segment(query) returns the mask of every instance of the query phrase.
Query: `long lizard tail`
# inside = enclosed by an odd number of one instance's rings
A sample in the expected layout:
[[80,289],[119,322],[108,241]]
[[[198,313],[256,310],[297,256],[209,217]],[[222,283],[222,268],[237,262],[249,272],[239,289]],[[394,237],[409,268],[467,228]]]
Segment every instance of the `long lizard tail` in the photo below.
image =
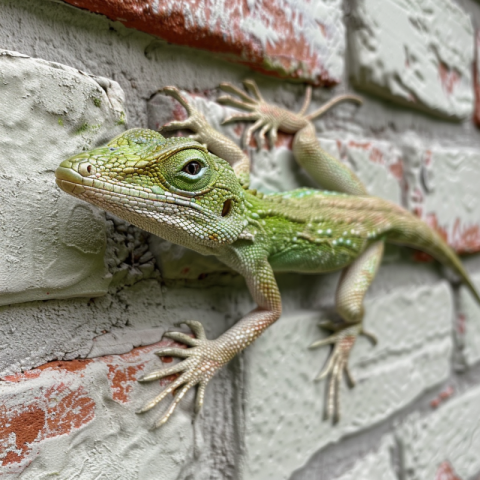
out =
[[473,283],[468,273],[459,258],[453,250],[442,238],[439,234],[424,222],[413,215],[409,214],[404,216],[397,227],[392,229],[387,236],[389,242],[404,245],[419,249],[429,254],[443,264],[455,271],[461,278],[464,283],[472,293],[476,300],[480,305],[480,295]]

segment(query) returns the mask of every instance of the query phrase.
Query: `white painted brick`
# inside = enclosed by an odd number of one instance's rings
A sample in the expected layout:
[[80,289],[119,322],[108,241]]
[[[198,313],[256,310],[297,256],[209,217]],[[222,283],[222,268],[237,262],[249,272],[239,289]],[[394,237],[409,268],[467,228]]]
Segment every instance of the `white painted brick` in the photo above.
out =
[[478,386],[443,404],[439,409],[427,416],[421,418],[419,414],[414,414],[398,427],[396,434],[402,450],[404,476],[405,480],[420,480],[441,478],[438,472],[444,470],[445,462],[449,462],[453,470],[459,478],[464,479],[470,478],[480,470],[480,387]]
[[123,93],[118,84],[105,78],[93,77],[72,68],[1,50],[0,55],[0,75],[2,86],[0,90],[0,202],[2,206],[0,213],[0,305],[34,300],[78,296],[95,296],[105,293],[110,280],[104,267],[105,237],[105,216],[90,206],[60,192],[55,184],[54,171],[61,161],[74,154],[102,143],[124,130]]
[[335,140],[320,138],[319,141],[322,147],[330,154],[346,163],[357,175],[367,189],[370,194],[390,200],[398,204],[402,202],[401,182],[403,173],[403,162],[400,149],[389,142],[372,139],[344,138]]
[[427,147],[417,136],[409,135],[404,138],[404,154],[407,207],[416,213],[433,227],[441,231],[451,246],[461,252],[474,252],[480,250],[480,222],[478,214],[480,207],[480,197],[478,193],[478,186],[480,182],[480,154],[478,150],[469,148],[449,147],[443,147],[436,144]]
[[350,30],[350,41],[352,49],[352,71],[353,79],[359,87],[380,95],[445,116],[465,118],[471,115],[473,108],[472,64],[474,55],[474,33],[470,17],[453,0],[359,0],[353,10],[355,26]]
[[452,295],[445,281],[432,287],[400,288],[383,297],[368,299],[366,303],[366,328],[378,336],[379,343],[375,348],[364,338],[360,338],[351,355],[351,370],[357,381],[356,387],[350,391],[343,382],[341,388],[342,419],[335,425],[323,420],[326,383],[313,381],[327,358],[328,348],[307,351],[308,346],[322,335],[316,324],[320,316],[316,313],[294,313],[286,315],[270,328],[245,352],[247,377],[245,411],[245,453],[243,478],[250,480],[277,480],[288,479],[292,472],[304,465],[315,452],[347,435],[371,427],[407,405],[419,395],[447,378],[450,372],[452,303]]
[[392,436],[387,436],[382,441],[380,448],[376,451],[370,453],[356,463],[353,468],[334,480],[397,480],[398,478],[392,468],[392,456],[391,452],[394,447],[394,441]]
[[[459,292],[459,303],[458,308],[460,317],[458,320],[459,333],[461,337],[463,346],[462,350],[464,361],[469,367],[480,361],[480,307],[477,303],[468,289],[462,285]],[[480,289],[480,274],[472,275],[472,279],[477,289]]]

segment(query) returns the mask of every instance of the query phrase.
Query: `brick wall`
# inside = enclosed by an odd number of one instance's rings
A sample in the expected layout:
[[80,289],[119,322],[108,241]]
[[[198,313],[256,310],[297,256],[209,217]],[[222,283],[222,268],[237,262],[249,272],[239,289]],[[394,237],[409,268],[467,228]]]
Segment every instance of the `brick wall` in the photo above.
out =
[[[152,352],[173,342],[161,336],[177,322],[190,319],[202,320],[209,338],[215,338],[253,307],[242,279],[219,262],[171,244],[59,192],[54,182],[54,170],[65,157],[101,144],[130,127],[155,127],[186,114],[174,101],[155,93],[162,86],[175,85],[185,91],[215,127],[239,142],[245,126],[219,126],[228,109],[215,103],[219,82],[255,78],[267,99],[296,111],[302,104],[306,83],[321,87],[314,89],[312,110],[339,93],[355,91],[364,97],[364,106],[342,105],[315,122],[321,145],[353,169],[373,194],[399,202],[431,224],[462,254],[475,282],[480,289],[480,143],[480,85],[477,56],[480,3],[473,0],[347,0],[227,2],[216,0],[192,1],[0,0],[0,419],[0,478],[36,480],[40,478],[201,480],[212,479],[275,480],[478,480],[480,474],[480,309],[455,278],[417,252],[389,246],[380,271],[366,299],[366,327],[380,338],[374,349],[363,337],[355,347],[351,367],[358,384],[352,391],[342,384],[342,420],[335,426],[323,419],[326,384],[312,382],[328,356],[328,350],[307,350],[309,343],[325,334],[316,325],[331,313],[338,274],[311,277],[291,274],[278,275],[285,311],[281,320],[213,379],[208,388],[204,411],[193,421],[193,392],[189,393],[165,427],[150,429],[161,409],[139,416],[134,411],[160,390],[159,384],[137,384],[136,377],[162,363]],[[247,147],[253,163],[252,186],[262,191],[282,191],[314,183],[293,161],[290,137],[281,134],[274,150]]]

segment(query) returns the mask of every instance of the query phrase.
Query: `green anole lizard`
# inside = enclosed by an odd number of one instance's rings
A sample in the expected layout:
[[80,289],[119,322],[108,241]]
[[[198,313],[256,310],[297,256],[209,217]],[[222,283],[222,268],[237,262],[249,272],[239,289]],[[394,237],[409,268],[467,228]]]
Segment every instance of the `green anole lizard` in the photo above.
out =
[[194,321],[186,322],[196,337],[179,332],[166,332],[165,336],[185,344],[190,348],[162,348],[156,355],[181,357],[183,362],[145,375],[139,381],[152,381],[174,374],[181,375],[139,411],[146,412],[172,393],[176,395],[156,426],[164,424],[190,388],[197,386],[196,412],[202,407],[206,385],[217,371],[251,343],[282,314],[281,299],[274,272],[322,273],[344,268],[336,293],[336,308],[344,323],[329,323],[332,336],[314,343],[312,347],[333,344],[333,352],[318,379],[329,376],[327,415],[335,420],[339,418],[339,385],[344,373],[352,387],[354,383],[348,368],[349,355],[358,335],[363,334],[375,341],[374,336],[363,331],[362,322],[364,315],[363,299],[381,261],[385,242],[411,246],[426,252],[457,272],[480,304],[480,298],[458,257],[436,232],[412,214],[394,203],[368,195],[366,189],[354,173],[320,147],[311,120],[338,102],[346,100],[359,102],[358,96],[339,96],[307,116],[311,90],[307,88],[307,98],[300,112],[294,113],[265,103],[253,81],[245,81],[249,95],[229,83],[220,87],[230,94],[219,98],[220,102],[248,111],[232,115],[224,122],[253,121],[245,136],[246,144],[257,129],[262,142],[267,134],[273,146],[278,130],[294,134],[293,151],[298,162],[328,190],[300,189],[284,193],[262,194],[248,190],[250,165],[248,156],[233,142],[212,128],[201,114],[173,87],[165,87],[162,92],[176,99],[187,109],[188,119],[169,123],[163,129],[190,129],[195,133],[190,137],[165,138],[159,133],[144,129],[132,129],[113,139],[107,145],[64,160],[56,171],[56,183],[64,191],[114,214],[156,235],[204,254],[213,255],[243,275],[257,307],[217,339],[207,340],[201,323]]

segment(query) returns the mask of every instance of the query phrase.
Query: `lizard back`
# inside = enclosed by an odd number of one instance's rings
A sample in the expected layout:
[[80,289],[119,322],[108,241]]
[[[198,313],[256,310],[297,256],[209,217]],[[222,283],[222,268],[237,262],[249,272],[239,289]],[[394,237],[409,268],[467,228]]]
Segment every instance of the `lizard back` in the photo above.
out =
[[351,263],[374,241],[383,240],[391,243],[413,247],[428,253],[457,272],[479,301],[480,297],[472,284],[466,271],[454,251],[449,247],[438,233],[417,217],[403,208],[389,201],[377,197],[367,196],[356,196],[304,188],[282,193],[277,193],[260,196],[253,201],[249,195],[247,206],[258,223],[257,235],[263,235],[270,240],[269,261],[275,271],[293,271],[307,273],[318,273],[340,269]]

